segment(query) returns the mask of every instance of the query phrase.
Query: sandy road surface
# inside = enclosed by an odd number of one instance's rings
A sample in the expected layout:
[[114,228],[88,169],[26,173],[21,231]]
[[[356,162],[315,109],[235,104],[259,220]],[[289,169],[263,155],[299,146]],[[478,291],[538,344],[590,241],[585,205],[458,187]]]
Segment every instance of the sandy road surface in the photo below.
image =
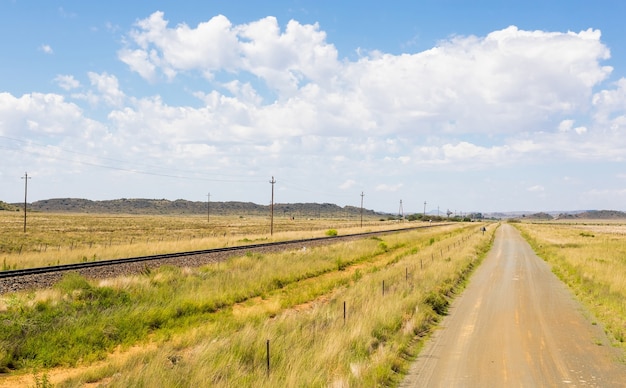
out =
[[537,257],[515,228],[504,223],[498,230],[493,248],[471,279],[467,289],[454,303],[438,330],[423,349],[402,386],[411,387],[626,387],[626,366],[619,361],[621,351],[611,347],[601,328],[592,323],[564,285],[552,274],[548,265]]

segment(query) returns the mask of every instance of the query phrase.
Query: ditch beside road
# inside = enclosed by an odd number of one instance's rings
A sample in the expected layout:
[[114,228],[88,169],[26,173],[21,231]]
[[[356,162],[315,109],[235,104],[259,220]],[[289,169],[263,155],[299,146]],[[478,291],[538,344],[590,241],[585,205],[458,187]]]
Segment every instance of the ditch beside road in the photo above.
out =
[[626,365],[621,361],[625,355],[620,349],[613,347],[602,329],[576,300],[566,287],[551,271],[549,266],[537,256],[515,228],[504,223],[497,232],[493,248],[476,271],[462,295],[456,299],[440,326],[424,347],[401,387],[451,387],[556,386],[626,387]]

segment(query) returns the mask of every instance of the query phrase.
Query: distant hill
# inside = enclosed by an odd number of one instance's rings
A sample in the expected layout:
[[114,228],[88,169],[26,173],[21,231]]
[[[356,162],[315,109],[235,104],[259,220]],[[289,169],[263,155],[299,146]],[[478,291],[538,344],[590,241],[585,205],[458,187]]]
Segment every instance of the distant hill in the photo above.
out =
[[563,214],[559,214],[557,218],[562,219],[594,219],[598,220],[619,219],[626,219],[626,213],[621,211],[607,210],[590,210],[575,214],[569,214],[565,213]]
[[544,212],[539,212],[541,213],[536,213],[526,216],[527,219],[550,220],[553,220],[554,218],[553,216],[549,214]]
[[[36,201],[28,205],[33,211],[50,212],[124,214],[148,214],[152,215],[185,214],[237,215],[246,216],[268,215],[270,211],[269,205],[261,205],[250,202],[211,202],[191,201],[179,199],[172,201],[164,199],[122,199],[94,201],[85,199],[69,198],[59,198]],[[360,215],[361,208],[350,206],[341,207],[337,205],[326,203],[321,204],[315,203],[297,203],[295,204],[274,204],[274,215],[281,216],[314,218],[318,217],[342,217]],[[380,217],[387,216],[387,214],[363,209],[363,215],[370,217],[375,216]]]
[[[12,205],[2,201],[0,201],[0,211],[19,211],[20,209],[19,207]],[[22,207],[23,209],[23,206]]]

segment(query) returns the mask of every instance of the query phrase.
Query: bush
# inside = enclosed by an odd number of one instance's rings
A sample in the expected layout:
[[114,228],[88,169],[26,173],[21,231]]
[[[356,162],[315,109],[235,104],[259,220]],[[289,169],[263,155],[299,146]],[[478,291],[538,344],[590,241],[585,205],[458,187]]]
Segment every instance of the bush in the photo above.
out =
[[327,230],[325,234],[330,237],[333,237],[338,235],[338,233],[336,229],[331,229]]

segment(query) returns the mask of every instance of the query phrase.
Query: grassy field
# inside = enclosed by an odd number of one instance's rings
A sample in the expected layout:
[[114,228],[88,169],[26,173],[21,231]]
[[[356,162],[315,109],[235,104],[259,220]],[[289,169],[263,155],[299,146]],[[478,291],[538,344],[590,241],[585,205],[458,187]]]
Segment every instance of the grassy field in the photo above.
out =
[[114,387],[143,386],[365,386],[394,385],[399,382],[419,348],[421,338],[446,310],[449,299],[491,246],[495,224],[483,235],[479,230],[484,224],[457,224],[313,248],[306,248],[275,254],[248,254],[220,263],[197,268],[164,267],[141,275],[93,282],[75,275],[66,277],[52,290],[3,295],[0,300],[0,320],[3,324],[0,341],[0,386],[26,385],[73,387],[98,384]]
[[16,212],[0,212],[0,270],[15,269],[155,254],[186,251],[299,238],[321,237],[330,229],[336,229],[340,235],[372,230],[381,230],[402,227],[410,224],[364,217],[362,228],[360,221],[355,219],[293,219],[286,217],[274,217],[274,234],[270,236],[270,217],[259,217],[247,218],[235,216],[213,216],[209,221],[203,216],[171,216],[31,213],[27,217],[27,233],[23,233],[23,214]]
[[554,273],[561,278],[604,326],[609,337],[614,339],[616,345],[624,347],[626,340],[626,225],[616,222],[586,221],[582,223],[518,223],[514,224],[531,244],[536,253],[550,264]]

